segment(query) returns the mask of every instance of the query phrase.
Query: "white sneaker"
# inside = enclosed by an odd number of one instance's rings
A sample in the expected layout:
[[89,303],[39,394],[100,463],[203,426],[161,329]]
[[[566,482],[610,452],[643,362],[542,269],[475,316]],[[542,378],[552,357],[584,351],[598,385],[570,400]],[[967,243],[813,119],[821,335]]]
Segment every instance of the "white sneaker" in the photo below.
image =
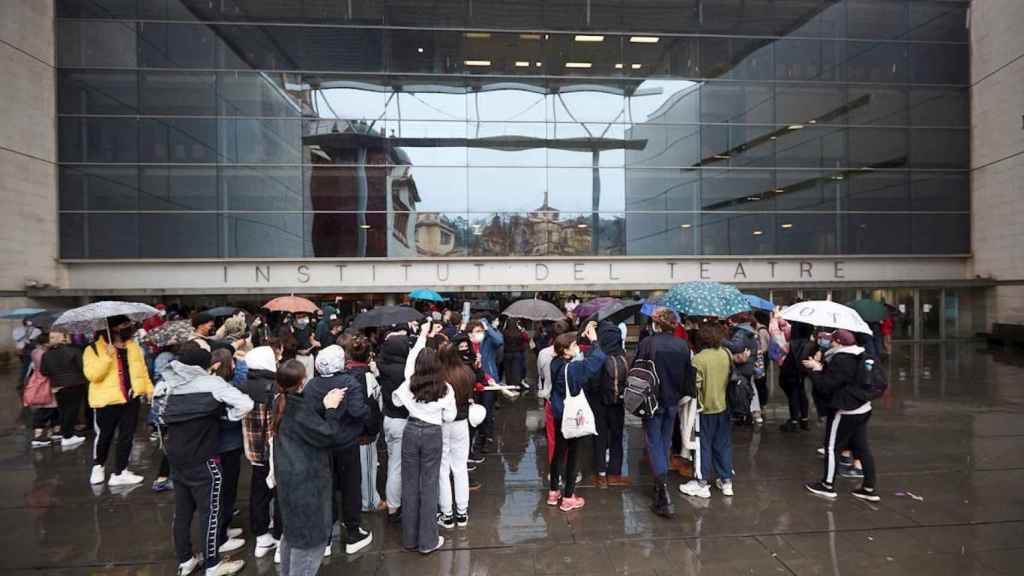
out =
[[104,467],[101,465],[94,465],[91,473],[90,480],[90,484],[94,485],[98,485],[103,484],[106,480]]
[[144,478],[133,473],[126,469],[119,474],[112,474],[108,482],[108,486],[125,486],[143,483]]
[[709,485],[701,483],[695,480],[692,480],[684,484],[680,485],[679,489],[684,495],[707,499],[711,497]]
[[326,558],[331,556],[332,552],[332,546],[333,545],[329,544],[325,546],[324,555],[322,556]]
[[236,560],[232,561],[222,560],[216,566],[209,568],[205,571],[205,576],[231,576],[238,573],[243,569],[245,564],[244,560]]
[[266,533],[257,537],[256,545],[254,554],[256,558],[263,558],[271,551],[276,549],[279,543],[270,533]]
[[227,531],[227,537],[230,539],[237,538],[243,534],[243,530],[240,528],[229,528]]
[[34,448],[50,447],[52,443],[50,437],[44,436],[39,437],[34,437],[31,442],[31,446]]
[[728,480],[724,481],[720,479],[716,479],[716,487],[724,494],[722,495],[730,497],[734,496],[733,485],[732,481]]
[[281,548],[279,544],[278,545],[275,550],[274,559],[274,563],[277,564],[281,564]]
[[437,545],[433,548],[420,554],[426,555],[431,553],[439,549],[443,546],[445,542],[445,538],[443,536],[439,536]]
[[222,544],[218,550],[222,554],[226,554],[240,549],[245,546],[245,540],[237,538],[230,538]]
[[359,535],[357,538],[350,538],[347,540],[345,548],[346,554],[355,554],[372,543],[373,539],[372,533],[360,528],[358,529]]
[[818,447],[816,451],[817,455],[821,457],[825,457],[826,451],[824,447]]
[[67,448],[76,447],[84,443],[86,439],[83,437],[77,436],[73,436],[69,438],[61,438],[61,448]]
[[187,561],[178,565],[177,572],[177,576],[188,576],[194,572],[199,566],[201,562],[201,558],[198,556],[194,556]]

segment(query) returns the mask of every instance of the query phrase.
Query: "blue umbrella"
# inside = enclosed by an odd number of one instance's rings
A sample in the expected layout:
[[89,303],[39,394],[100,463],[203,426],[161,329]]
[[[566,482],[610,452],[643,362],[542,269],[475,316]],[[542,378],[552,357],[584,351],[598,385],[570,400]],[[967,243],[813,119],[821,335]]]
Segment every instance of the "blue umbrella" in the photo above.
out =
[[437,302],[442,302],[446,300],[438,293],[434,291],[426,289],[415,289],[408,294],[409,297],[414,300],[423,300]]
[[642,314],[649,317],[653,315],[654,312],[657,308],[665,306],[663,298],[656,298],[654,299],[644,300],[641,307],[640,312]]
[[771,311],[775,308],[774,304],[768,300],[753,294],[742,294],[747,300],[751,307],[762,310]]
[[745,297],[735,287],[710,281],[692,281],[674,286],[664,297],[665,305],[686,316],[697,316],[726,318],[742,312],[750,312],[750,305]]
[[23,319],[46,311],[45,309],[35,308],[16,308],[0,312],[0,320],[14,320]]

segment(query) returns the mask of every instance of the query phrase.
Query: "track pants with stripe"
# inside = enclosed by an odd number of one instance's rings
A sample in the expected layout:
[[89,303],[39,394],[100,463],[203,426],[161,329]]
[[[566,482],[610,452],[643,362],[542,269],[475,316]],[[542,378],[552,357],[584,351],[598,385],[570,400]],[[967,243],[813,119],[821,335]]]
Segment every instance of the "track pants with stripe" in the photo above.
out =
[[732,479],[733,475],[731,426],[731,414],[726,411],[716,414],[700,414],[696,427],[698,446],[695,452],[696,460],[694,464],[695,475],[700,482],[705,483],[710,481],[712,468],[719,479],[724,481]]
[[198,512],[202,542],[202,552],[205,567],[209,568],[219,564],[218,541],[218,531],[222,514],[221,505],[223,482],[220,466],[216,459],[209,459],[199,464],[186,467],[174,467],[175,497],[175,510],[173,528],[176,554],[179,564],[188,561],[193,555],[191,536],[191,526],[193,514]]
[[873,457],[868,440],[867,428],[871,415],[869,411],[862,414],[847,414],[835,413],[830,415],[826,421],[826,429],[824,475],[823,482],[829,486],[833,485],[838,468],[838,464],[841,451],[845,449],[851,449],[854,459],[859,459],[862,463],[864,475],[863,487],[874,489],[876,482],[876,475]]

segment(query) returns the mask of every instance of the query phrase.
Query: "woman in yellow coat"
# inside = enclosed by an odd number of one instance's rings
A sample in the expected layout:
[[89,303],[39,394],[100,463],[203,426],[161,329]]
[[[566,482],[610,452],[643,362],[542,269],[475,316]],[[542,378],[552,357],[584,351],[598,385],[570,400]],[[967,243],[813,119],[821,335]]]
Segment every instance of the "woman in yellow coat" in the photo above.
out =
[[135,330],[130,319],[123,316],[115,316],[108,319],[112,344],[108,344],[105,336],[98,337],[96,342],[86,347],[83,354],[83,372],[89,383],[88,397],[90,406],[95,412],[94,424],[96,434],[93,457],[94,461],[90,481],[94,485],[106,482],[105,468],[107,457],[116,435],[116,445],[114,471],[109,480],[109,486],[130,485],[141,483],[144,478],[126,469],[138,420],[141,397],[152,397],[153,389],[142,349],[132,338]]

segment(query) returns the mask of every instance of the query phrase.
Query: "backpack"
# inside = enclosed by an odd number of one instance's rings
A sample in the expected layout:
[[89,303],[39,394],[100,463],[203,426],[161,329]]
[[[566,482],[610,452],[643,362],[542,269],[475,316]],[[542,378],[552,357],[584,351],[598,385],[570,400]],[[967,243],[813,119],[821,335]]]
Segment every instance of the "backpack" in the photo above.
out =
[[866,353],[862,353],[859,357],[857,372],[856,377],[858,386],[863,390],[867,391],[868,399],[873,400],[882,397],[888,389],[888,383],[886,373],[872,356]]
[[660,394],[660,382],[655,364],[653,360],[636,359],[627,374],[625,387],[622,396],[626,411],[641,418],[651,418],[659,408],[658,398]]
[[368,438],[368,443],[374,442],[379,434],[382,426],[383,416],[381,409],[380,396],[380,387],[373,373],[367,370],[364,379],[364,389],[368,411],[367,415],[364,417],[363,428],[361,435]]
[[727,350],[731,367],[729,378],[726,389],[726,394],[727,410],[731,415],[741,417],[747,417],[751,415],[750,406],[752,400],[754,396],[754,390],[751,381],[740,373],[737,369],[731,353]]

